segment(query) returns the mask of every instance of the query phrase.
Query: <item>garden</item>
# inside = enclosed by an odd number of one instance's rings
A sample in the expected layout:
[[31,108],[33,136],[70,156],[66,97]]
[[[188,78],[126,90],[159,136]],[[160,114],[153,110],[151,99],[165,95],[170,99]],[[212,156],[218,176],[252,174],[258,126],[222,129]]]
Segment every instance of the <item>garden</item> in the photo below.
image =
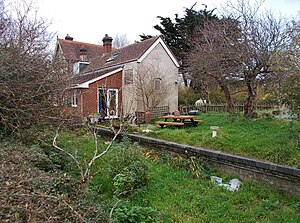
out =
[[[300,168],[300,131],[300,124],[297,120],[281,119],[273,115],[269,115],[254,119],[243,118],[242,114],[214,113],[201,113],[197,118],[205,121],[196,127],[180,128],[173,127],[161,128],[159,126],[151,125],[146,126],[143,130],[138,133],[174,142],[216,150],[228,153],[257,159],[290,166]],[[217,137],[212,137],[211,126],[218,126]]]
[[[2,177],[0,219],[4,222],[35,222],[39,221],[58,222],[174,222],[300,222],[300,198],[290,193],[283,192],[264,184],[243,180],[238,191],[228,191],[226,187],[218,186],[211,180],[211,176],[221,177],[225,183],[237,176],[218,172],[194,156],[189,157],[143,148],[125,137],[120,141],[113,142],[109,139],[93,135],[88,128],[70,130],[61,129],[56,144],[67,152],[62,152],[51,145],[55,132],[50,130],[34,135],[33,140],[20,144],[7,139],[1,142],[1,167]],[[218,114],[200,114],[199,118],[206,120],[198,126],[178,129],[174,127],[161,128],[153,124],[145,125],[127,130],[180,143],[213,149],[288,165],[299,168],[299,122],[283,120],[273,117],[267,117],[250,120],[238,115]],[[111,146],[108,152],[93,163],[89,180],[82,182],[78,165],[85,169],[95,153],[95,142],[97,142],[98,152],[101,153]],[[216,137],[212,138],[210,126],[220,126]],[[77,163],[66,153],[73,154]]]
[[[220,18],[205,6],[197,12],[193,7],[185,8],[183,17],[179,18],[176,12],[174,22],[168,17],[159,16],[161,24],[153,26],[163,35],[166,46],[161,42],[156,42],[180,61],[182,75],[172,79],[171,92],[173,105],[194,105],[196,100],[203,99],[209,104],[226,103],[226,111],[232,113],[199,113],[196,120],[205,120],[194,127],[177,128],[170,126],[162,128],[154,124],[161,119],[153,119],[150,124],[127,125],[122,139],[116,140],[123,129],[120,123],[91,124],[84,120],[91,113],[101,111],[98,84],[95,93],[95,100],[82,105],[96,109],[79,117],[73,109],[82,110],[80,91],[81,87],[74,84],[73,80],[106,77],[93,75],[74,76],[70,74],[77,62],[64,58],[55,47],[58,59],[53,59],[52,43],[56,36],[49,30],[51,23],[41,17],[33,2],[21,1],[15,4],[0,0],[0,85],[0,222],[96,223],[147,223],[250,222],[300,222],[300,197],[290,192],[283,192],[274,187],[244,179],[240,182],[235,175],[218,172],[202,160],[194,156],[187,156],[144,148],[126,137],[126,132],[139,134],[187,145],[195,146],[284,165],[300,169],[300,122],[295,119],[281,119],[267,111],[256,115],[254,103],[259,102],[276,103],[279,108],[286,106],[293,116],[299,116],[300,101],[299,40],[300,19],[279,20],[269,13],[258,14],[260,6],[251,6],[250,2],[239,0],[242,11],[229,10],[230,14]],[[163,92],[165,78],[158,78],[158,72],[153,72],[154,81],[136,86],[139,92],[145,92],[142,96],[144,109],[156,108],[165,96]],[[111,100],[127,97],[123,90],[137,80],[129,75],[129,82],[110,92],[119,92],[121,97],[108,94],[105,107],[110,108],[112,103],[121,110],[123,100]],[[96,133],[93,127],[108,127],[114,130],[114,138],[108,138]],[[151,56],[142,57],[136,61],[159,61],[170,72],[168,64]],[[234,180],[241,183],[234,191],[228,190],[226,183]],[[78,54],[86,66],[86,49],[81,45]],[[119,70],[112,60],[111,67],[109,75]],[[236,113],[240,102],[245,114]],[[120,113],[137,112],[133,102],[131,111],[120,111]],[[105,113],[108,118],[118,110],[114,109]],[[141,42],[152,36],[143,33]],[[92,68],[93,72],[101,74],[102,70]],[[213,180],[222,178],[225,185]],[[121,63],[122,69],[132,67]],[[151,86],[146,95],[145,86]],[[148,55],[150,47],[143,55]],[[154,67],[161,67],[158,62]]]

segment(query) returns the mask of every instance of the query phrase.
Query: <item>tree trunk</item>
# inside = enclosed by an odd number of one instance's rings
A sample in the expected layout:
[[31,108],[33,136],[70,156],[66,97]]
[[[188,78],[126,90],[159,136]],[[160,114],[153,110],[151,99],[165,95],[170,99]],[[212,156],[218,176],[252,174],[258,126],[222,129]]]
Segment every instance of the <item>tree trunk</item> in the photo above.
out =
[[186,79],[188,79],[183,71],[182,75],[182,79],[184,83],[184,86],[187,87],[188,87],[188,80]]
[[244,106],[244,117],[249,118],[253,118],[254,116],[254,103],[256,96],[256,87],[254,85],[252,80],[246,80],[246,84],[248,93],[248,96],[246,102]]
[[227,106],[227,110],[229,113],[233,113],[235,112],[235,108],[232,97],[231,96],[230,92],[227,86],[225,85],[221,85],[221,88],[223,92],[226,99]]

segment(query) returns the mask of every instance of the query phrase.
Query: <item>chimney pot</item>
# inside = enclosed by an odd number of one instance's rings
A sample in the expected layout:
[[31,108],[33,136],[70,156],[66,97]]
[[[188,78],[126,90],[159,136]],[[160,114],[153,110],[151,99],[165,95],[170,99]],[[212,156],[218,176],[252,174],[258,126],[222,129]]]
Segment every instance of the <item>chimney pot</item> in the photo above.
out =
[[112,51],[112,42],[113,38],[109,36],[107,35],[109,34],[105,34],[105,37],[101,40],[103,41],[103,45],[105,53],[108,53]]
[[73,41],[73,39],[75,38],[71,37],[68,33],[65,38],[65,40],[68,40]]

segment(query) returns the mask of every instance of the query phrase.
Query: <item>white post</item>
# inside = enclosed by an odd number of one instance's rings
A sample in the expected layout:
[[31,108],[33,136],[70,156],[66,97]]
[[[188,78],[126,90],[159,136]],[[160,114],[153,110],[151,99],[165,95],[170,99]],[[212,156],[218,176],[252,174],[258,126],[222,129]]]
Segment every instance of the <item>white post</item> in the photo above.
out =
[[212,136],[213,138],[217,136],[217,131],[213,130],[212,131]]
[[211,126],[210,128],[212,131],[212,138],[216,137],[217,136],[217,132],[219,129],[219,127],[217,126]]

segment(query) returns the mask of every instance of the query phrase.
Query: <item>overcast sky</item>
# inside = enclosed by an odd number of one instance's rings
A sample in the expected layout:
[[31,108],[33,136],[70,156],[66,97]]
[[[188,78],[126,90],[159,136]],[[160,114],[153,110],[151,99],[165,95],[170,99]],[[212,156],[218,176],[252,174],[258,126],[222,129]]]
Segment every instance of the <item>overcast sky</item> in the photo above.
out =
[[[174,18],[175,13],[183,15],[184,8],[190,8],[193,4],[197,2],[195,9],[198,10],[203,9],[203,4],[207,5],[209,10],[215,8],[220,8],[220,3],[227,1],[225,0],[83,0],[35,0],[36,4],[39,8],[39,15],[52,21],[51,30],[57,33],[58,37],[63,39],[67,33],[77,41],[87,42],[91,43],[102,44],[102,39],[106,33],[113,37],[118,35],[127,34],[127,39],[132,42],[136,40],[140,40],[139,35],[143,33],[147,34],[156,35],[160,33],[153,28],[154,25],[161,23],[157,16]],[[285,16],[296,16],[300,8],[300,0],[265,0],[264,7],[280,13]],[[15,0],[6,0],[6,2],[12,2]]]

